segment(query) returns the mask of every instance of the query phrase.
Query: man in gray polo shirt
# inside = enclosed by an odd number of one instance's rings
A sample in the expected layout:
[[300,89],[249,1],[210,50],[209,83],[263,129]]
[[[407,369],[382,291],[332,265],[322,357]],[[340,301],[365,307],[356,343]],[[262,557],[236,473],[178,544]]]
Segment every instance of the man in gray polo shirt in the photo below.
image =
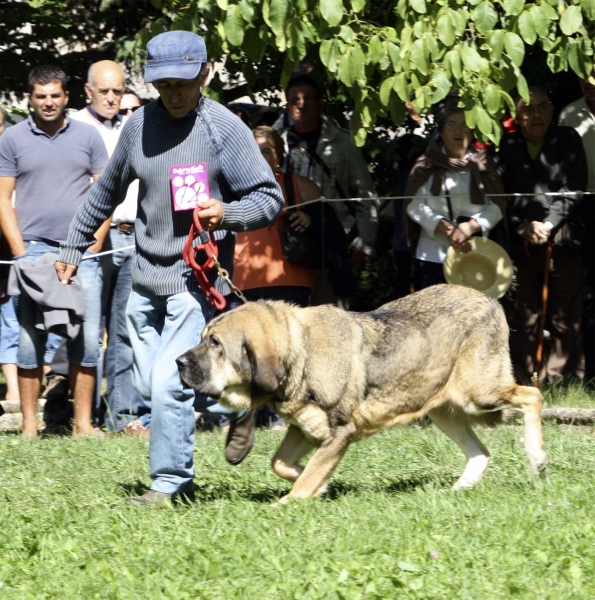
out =
[[[151,490],[133,501],[140,504],[163,503],[173,495],[187,492],[192,488],[194,437],[194,393],[180,379],[175,359],[199,342],[204,328],[214,311],[182,257],[182,249],[192,223],[192,210],[175,210],[171,192],[170,173],[183,166],[204,163],[208,177],[209,199],[201,203],[200,219],[203,228],[214,233],[222,266],[232,271],[236,231],[244,231],[267,226],[276,219],[283,206],[282,194],[249,129],[233,114],[217,103],[200,95],[209,71],[204,39],[187,31],[172,31],[158,35],[148,43],[145,79],[157,89],[160,98],[136,111],[125,126],[108,166],[75,216],[55,269],[62,283],[67,284],[79,264],[82,252],[92,242],[91,233],[123,198],[128,184],[135,178],[139,179],[139,202],[135,226],[137,250],[132,269],[132,291],[127,308],[128,326],[133,350],[135,379],[138,391],[151,402],[150,473],[153,480]],[[210,279],[220,293],[230,293],[229,286],[212,270]],[[249,436],[234,459],[237,463],[248,452],[253,436]]]
[[[107,162],[107,153],[100,135],[93,127],[70,119],[65,113],[68,97],[65,73],[57,67],[45,65],[34,68],[29,75],[29,101],[32,111],[28,119],[10,128],[0,139],[0,225],[15,259],[36,257],[49,252],[57,252],[60,243],[67,238],[68,225],[89,189],[91,177],[96,180]],[[68,343],[69,375],[75,401],[74,410],[73,437],[98,433],[91,425],[91,407],[94,389],[97,358],[100,306],[98,260],[85,260],[79,274],[85,293],[85,321],[77,338]],[[23,435],[34,438],[37,434],[36,405],[41,386],[44,348],[47,336],[35,328],[37,307],[25,293],[20,295],[18,312],[20,335],[17,360],[23,421]],[[105,225],[89,245],[89,255],[99,250],[107,229]],[[11,198],[14,190],[16,194],[14,209]]]

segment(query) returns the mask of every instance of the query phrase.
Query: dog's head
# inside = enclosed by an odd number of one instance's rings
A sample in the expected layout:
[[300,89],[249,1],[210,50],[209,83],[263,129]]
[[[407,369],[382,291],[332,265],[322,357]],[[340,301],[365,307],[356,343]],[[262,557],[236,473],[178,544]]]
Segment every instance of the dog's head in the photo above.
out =
[[201,343],[176,359],[182,383],[196,390],[199,394],[219,399],[222,404],[236,410],[252,408],[251,398],[272,395],[277,391],[285,373],[281,355],[284,341],[287,336],[283,334],[277,314],[280,303],[258,302],[242,306],[213,320],[204,330]]

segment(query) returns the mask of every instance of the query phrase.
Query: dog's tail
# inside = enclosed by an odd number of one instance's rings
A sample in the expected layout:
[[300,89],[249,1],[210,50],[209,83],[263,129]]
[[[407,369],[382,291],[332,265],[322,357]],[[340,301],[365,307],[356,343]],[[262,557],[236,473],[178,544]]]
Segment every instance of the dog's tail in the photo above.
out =
[[471,425],[480,425],[488,427],[495,427],[501,424],[503,420],[503,415],[502,410],[492,412],[475,415],[467,415]]

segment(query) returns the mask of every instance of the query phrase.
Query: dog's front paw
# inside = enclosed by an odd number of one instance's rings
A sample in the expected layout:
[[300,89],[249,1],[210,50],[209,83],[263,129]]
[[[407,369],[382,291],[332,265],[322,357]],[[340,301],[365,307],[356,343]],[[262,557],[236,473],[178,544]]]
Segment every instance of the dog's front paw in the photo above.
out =
[[288,504],[289,500],[289,494],[287,494],[279,499],[279,500],[275,502],[270,507],[275,508]]

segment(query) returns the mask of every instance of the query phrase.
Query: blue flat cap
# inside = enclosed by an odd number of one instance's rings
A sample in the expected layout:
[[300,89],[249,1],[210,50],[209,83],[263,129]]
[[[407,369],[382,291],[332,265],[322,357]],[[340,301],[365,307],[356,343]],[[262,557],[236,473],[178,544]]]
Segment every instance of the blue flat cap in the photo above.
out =
[[147,56],[145,71],[145,79],[148,84],[161,79],[173,78],[184,79],[194,79],[199,73],[202,65],[208,61],[205,41],[196,34],[187,31],[177,30],[160,34],[149,41],[146,48]]

